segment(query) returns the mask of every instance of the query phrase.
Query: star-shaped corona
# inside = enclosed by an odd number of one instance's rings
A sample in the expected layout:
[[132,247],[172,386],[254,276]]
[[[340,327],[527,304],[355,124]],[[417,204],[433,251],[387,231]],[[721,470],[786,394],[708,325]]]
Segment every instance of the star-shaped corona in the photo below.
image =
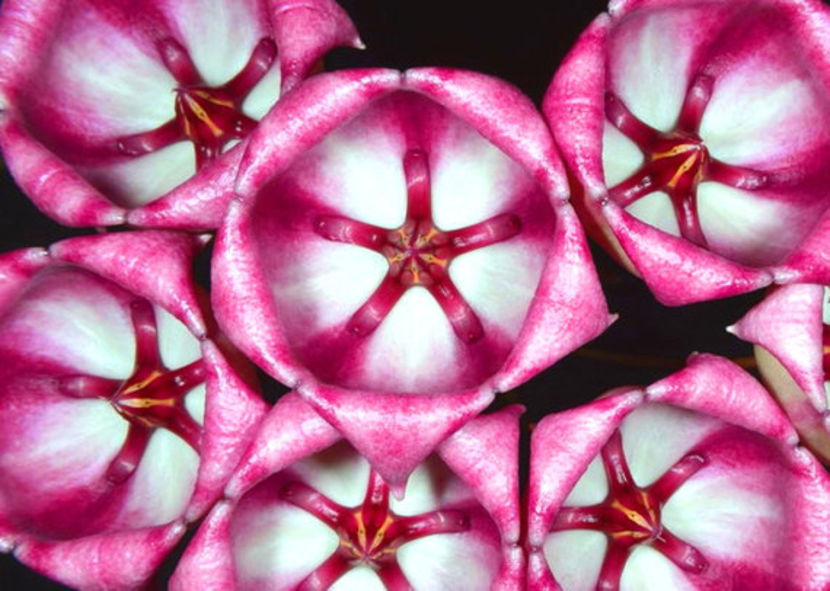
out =
[[403,544],[430,535],[466,532],[470,526],[469,517],[465,512],[456,510],[438,510],[415,516],[401,516],[391,510],[389,504],[389,488],[376,472],[371,471],[364,501],[356,507],[345,507],[333,501],[308,485],[298,481],[288,482],[279,494],[283,500],[313,515],[335,531],[341,540],[335,552],[295,587],[299,591],[321,591],[329,588],[351,568],[362,565],[368,566],[374,570],[389,591],[410,591],[412,587],[397,561],[397,551]]
[[614,591],[619,589],[622,575],[630,551],[639,544],[646,544],[660,552],[680,568],[690,573],[700,573],[709,565],[700,551],[672,534],[661,522],[661,509],[682,484],[707,464],[704,454],[690,452],[668,469],[657,481],[645,488],[638,486],[633,479],[624,453],[621,433],[617,429],[601,451],[601,459],[609,484],[609,493],[602,502],[591,506],[563,507],[551,527],[551,531],[582,529],[598,531],[606,534],[608,543],[596,587],[600,591]]
[[135,472],[143,456],[153,432],[161,427],[177,435],[198,453],[200,449],[201,427],[185,408],[184,398],[191,390],[205,381],[205,369],[201,358],[180,368],[172,370],[164,366],[159,350],[158,333],[154,309],[146,299],[135,299],[131,305],[131,318],[135,335],[135,361],[132,375],[123,381],[87,375],[66,376],[59,379],[60,392],[74,398],[96,398],[108,400],[115,411],[129,423],[126,437],[119,451],[110,463],[106,475],[108,480],[114,483],[123,482]]
[[179,141],[191,141],[194,146],[197,170],[217,159],[229,142],[244,138],[253,130],[257,122],[242,112],[242,103],[255,86],[265,75],[276,59],[277,49],[273,41],[267,38],[261,39],[254,49],[247,63],[237,75],[223,85],[214,88],[206,84],[185,48],[172,38],[165,38],[157,44],[163,63],[179,84],[175,89],[175,117],[156,129],[120,138],[116,142],[117,149],[123,154],[137,156],[153,152]]
[[454,258],[470,251],[508,240],[521,231],[521,220],[514,214],[500,214],[473,225],[450,231],[441,231],[433,221],[430,176],[427,154],[421,150],[409,150],[404,154],[403,165],[407,189],[407,209],[404,223],[396,229],[387,229],[340,216],[325,215],[316,219],[315,231],[326,240],[357,245],[377,252],[385,257],[389,265],[387,274],[376,289],[348,321],[347,330],[358,336],[368,335],[378,327],[407,289],[417,286],[427,289],[442,308],[457,336],[466,343],[476,342],[485,335],[480,319],[450,278],[449,267]]
[[707,241],[701,225],[697,202],[697,187],[701,181],[719,182],[739,189],[752,190],[763,188],[768,182],[767,174],[727,164],[712,157],[699,133],[704,112],[711,97],[714,81],[710,76],[700,75],[692,83],[687,91],[675,128],[668,132],[662,132],[645,123],[632,114],[620,98],[609,91],[606,95],[606,118],[636,145],[644,156],[644,162],[632,175],[609,189],[609,197],[625,208],[645,196],[657,191],[665,191],[670,198],[681,236],[700,246],[707,246]]

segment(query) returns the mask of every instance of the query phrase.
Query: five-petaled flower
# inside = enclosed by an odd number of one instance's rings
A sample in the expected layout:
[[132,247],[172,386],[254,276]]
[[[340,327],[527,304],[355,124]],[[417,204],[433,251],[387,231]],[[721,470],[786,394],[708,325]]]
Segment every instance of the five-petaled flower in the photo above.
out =
[[830,282],[825,250],[830,233],[830,175],[825,164],[830,148],[830,42],[825,32],[830,25],[830,12],[823,3],[812,0],[758,1],[624,0],[610,3],[609,14],[601,14],[582,35],[557,72],[545,98],[544,110],[576,182],[574,203],[595,238],[644,281],[662,303],[676,305],[739,294],[777,282]]
[[830,582],[824,553],[815,551],[829,543],[830,477],[811,454],[801,446],[792,425],[759,383],[728,360],[710,355],[693,356],[686,368],[646,388],[620,388],[590,404],[547,417],[537,427],[532,438],[528,520],[529,590],[609,590],[825,588]]
[[348,589],[404,591],[408,589],[454,589],[465,591],[521,588],[524,571],[523,553],[519,547],[518,482],[518,407],[513,407],[476,418],[440,444],[412,473],[397,499],[373,467],[300,397],[292,393],[281,399],[271,411],[226,489],[226,498],[211,511],[185,553],[171,582],[171,590],[264,588],[309,590]]
[[199,237],[155,231],[72,238],[49,248],[16,251],[0,257],[0,407],[6,419],[0,438],[0,544],[25,564],[75,588],[132,588],[143,584],[181,537],[187,525],[214,504],[266,407],[238,369],[237,355],[217,345],[191,277],[190,264],[204,241]]
[[182,0],[177,2],[76,0],[55,3],[50,0],[6,0],[0,12],[0,143],[7,165],[22,188],[42,211],[64,224],[84,226],[128,224],[141,227],[216,228],[230,198],[242,147],[235,148],[282,95],[306,77],[326,51],[337,45],[361,46],[352,22],[334,0]]
[[316,76],[285,97],[254,133],[240,169],[239,200],[232,203],[220,232],[213,264],[213,302],[219,322],[233,341],[273,377],[295,388],[347,437],[392,487],[400,487],[404,477],[443,438],[481,411],[497,393],[517,386],[602,331],[610,320],[579,224],[568,201],[567,182],[548,129],[529,100],[508,84],[479,74],[445,69],[423,69],[400,72],[388,70],[344,71]]

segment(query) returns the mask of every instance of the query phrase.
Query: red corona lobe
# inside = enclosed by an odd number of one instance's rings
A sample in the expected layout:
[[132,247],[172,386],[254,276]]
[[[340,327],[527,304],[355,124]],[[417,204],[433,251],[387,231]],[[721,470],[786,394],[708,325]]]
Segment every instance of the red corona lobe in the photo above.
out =
[[242,104],[255,85],[261,80],[276,59],[276,47],[272,40],[265,38],[258,43],[247,63],[237,75],[220,87],[209,87],[202,79],[185,48],[173,39],[167,38],[158,43],[158,49],[164,64],[180,85],[175,89],[175,117],[161,126],[153,130],[121,138],[117,142],[118,150],[126,155],[137,156],[158,150],[178,141],[189,140],[194,144],[197,170],[218,157],[227,143],[235,139],[241,139],[248,135],[256,125],[256,121],[242,113]]
[[286,484],[280,494],[282,499],[312,514],[336,532],[340,539],[338,549],[295,588],[299,591],[322,591],[329,588],[341,576],[351,568],[363,564],[373,568],[389,591],[408,591],[412,588],[397,561],[397,549],[407,542],[430,535],[465,532],[469,529],[469,518],[463,511],[441,510],[414,516],[399,516],[389,508],[389,488],[376,472],[371,471],[365,497],[361,505],[349,509],[336,503],[306,484],[297,481]]
[[123,482],[137,469],[154,429],[163,428],[176,434],[198,453],[200,448],[201,427],[185,408],[184,397],[192,389],[205,381],[205,370],[201,359],[178,369],[170,370],[163,365],[158,348],[158,334],[154,311],[147,300],[136,300],[131,305],[131,315],[136,341],[136,357],[132,375],[123,381],[85,375],[64,377],[60,381],[60,391],[66,395],[77,398],[99,398],[108,400],[114,408],[129,424],[125,441],[108,468],[107,478],[114,483]]
[[699,133],[700,124],[706,107],[711,97],[714,80],[709,76],[701,75],[694,80],[687,92],[675,128],[667,133],[657,130],[635,117],[618,97],[609,92],[606,96],[606,116],[611,123],[636,144],[644,155],[644,163],[631,176],[609,189],[609,196],[623,208],[652,192],[663,191],[669,195],[678,223],[681,236],[701,246],[706,246],[707,242],[701,226],[697,202],[697,188],[700,182],[707,180],[719,182],[738,188],[751,190],[763,187],[769,179],[762,173],[726,164],[711,157]]
[[456,287],[449,274],[449,266],[455,257],[470,251],[508,240],[521,231],[521,220],[514,214],[501,214],[470,226],[446,232],[439,229],[433,221],[429,167],[427,154],[420,150],[410,150],[404,155],[403,164],[407,187],[407,209],[404,223],[398,228],[390,230],[340,216],[321,216],[316,220],[315,231],[327,240],[358,245],[382,254],[389,264],[387,274],[374,292],[349,320],[346,329],[358,336],[368,335],[378,327],[407,289],[420,285],[429,291],[444,311],[457,336],[468,344],[483,338],[484,331],[478,316]]
[[585,529],[602,532],[607,535],[608,545],[596,588],[605,591],[613,591],[619,588],[621,576],[630,550],[638,544],[647,544],[662,553],[683,570],[694,573],[701,573],[709,565],[699,550],[675,536],[661,524],[661,509],[681,485],[707,463],[705,457],[695,453],[688,454],[676,463],[660,478],[649,487],[641,488],[633,480],[623,450],[621,433],[617,430],[601,450],[601,458],[609,484],[608,496],[599,504],[582,507],[562,507],[550,531]]

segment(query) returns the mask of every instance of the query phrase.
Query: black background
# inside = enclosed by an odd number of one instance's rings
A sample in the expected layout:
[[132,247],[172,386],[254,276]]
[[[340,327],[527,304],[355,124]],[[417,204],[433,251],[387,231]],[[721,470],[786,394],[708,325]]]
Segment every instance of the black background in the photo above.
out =
[[[554,71],[581,31],[606,5],[598,0],[575,0],[570,2],[514,0],[495,4],[449,0],[340,0],[356,24],[367,47],[366,51],[335,50],[326,61],[330,69],[376,66],[399,68],[439,65],[475,70],[498,76],[518,86],[539,105]],[[592,249],[611,310],[621,317],[604,335],[514,391],[500,396],[493,408],[516,402],[525,405],[522,478],[526,480],[527,443],[531,425],[547,414],[584,403],[612,387],[627,384],[647,384],[681,367],[686,357],[694,351],[707,351],[738,359],[751,355],[751,348],[723,331],[761,297],[757,294],[676,309],[665,308],[656,302],[640,281],[632,277],[597,249]],[[3,170],[0,206],[0,252],[25,246],[46,245],[65,237],[91,231],[63,228],[37,212]],[[6,555],[0,558],[0,590],[48,590],[65,588],[35,574]],[[164,566],[152,586],[163,589],[186,540]],[[267,397],[275,398],[285,389],[263,377]],[[208,254],[202,262],[206,269]]]

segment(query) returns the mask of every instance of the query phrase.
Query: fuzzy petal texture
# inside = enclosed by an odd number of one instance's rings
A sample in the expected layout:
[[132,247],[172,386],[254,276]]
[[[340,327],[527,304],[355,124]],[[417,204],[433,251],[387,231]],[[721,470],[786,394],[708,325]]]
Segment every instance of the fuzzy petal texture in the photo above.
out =
[[508,84],[479,74],[445,69],[417,69],[402,73],[389,70],[345,71],[317,76],[288,94],[255,131],[241,166],[237,189],[241,200],[232,204],[219,235],[213,270],[213,304],[222,328],[256,363],[311,402],[371,462],[394,489],[399,489],[407,475],[438,443],[481,410],[501,391],[514,388],[603,330],[611,322],[577,218],[567,201],[567,183],[551,136],[529,100]]
[[80,226],[127,224],[146,227],[216,228],[232,194],[235,175],[248,134],[282,94],[305,78],[328,50],[339,45],[362,46],[352,23],[334,0],[220,0],[113,2],[73,0],[56,4],[48,1],[9,0],[0,11],[0,144],[12,175],[40,209],[63,224]]
[[[518,409],[510,409],[472,421],[413,471],[399,499],[368,463],[305,402],[293,392],[277,402],[227,490],[229,497],[213,509],[185,553],[171,581],[171,589],[293,589],[300,585],[338,589],[440,589],[519,589],[523,564],[516,531],[513,539],[505,539],[500,532],[512,530],[518,521]],[[489,442],[506,433],[502,453],[489,456]],[[391,520],[376,532],[375,528],[385,519]],[[408,530],[400,530],[400,523],[411,523]],[[372,522],[372,515],[383,515],[380,521]],[[500,509],[497,515],[490,513],[490,506]]]
[[677,305],[740,294],[777,282],[814,281],[827,274],[825,255],[830,215],[830,178],[824,163],[830,146],[830,12],[825,4],[811,0],[719,1],[684,0],[671,2],[613,2],[584,32],[555,75],[542,107],[579,185],[574,201],[593,236],[630,270],[641,276],[661,303]]
[[247,378],[249,370],[213,343],[190,272],[193,258],[204,241],[189,235],[147,231],[70,239],[53,245],[49,251],[29,249],[0,257],[0,276],[9,281],[0,300],[0,351],[2,382],[0,404],[8,417],[0,441],[0,537],[3,547],[31,567],[76,588],[139,588],[183,534],[186,522],[197,519],[216,501],[266,408]]
[[[529,495],[529,589],[593,589],[600,585],[623,590],[656,589],[724,590],[742,588],[820,589],[830,584],[830,574],[822,548],[827,548],[830,513],[830,478],[808,451],[796,446],[785,416],[751,377],[724,359],[702,354],[691,359],[689,367],[643,390],[620,389],[586,406],[548,417],[537,426],[531,444],[531,471]],[[716,375],[725,385],[720,389],[710,387]],[[581,439],[562,437],[579,431]]]

